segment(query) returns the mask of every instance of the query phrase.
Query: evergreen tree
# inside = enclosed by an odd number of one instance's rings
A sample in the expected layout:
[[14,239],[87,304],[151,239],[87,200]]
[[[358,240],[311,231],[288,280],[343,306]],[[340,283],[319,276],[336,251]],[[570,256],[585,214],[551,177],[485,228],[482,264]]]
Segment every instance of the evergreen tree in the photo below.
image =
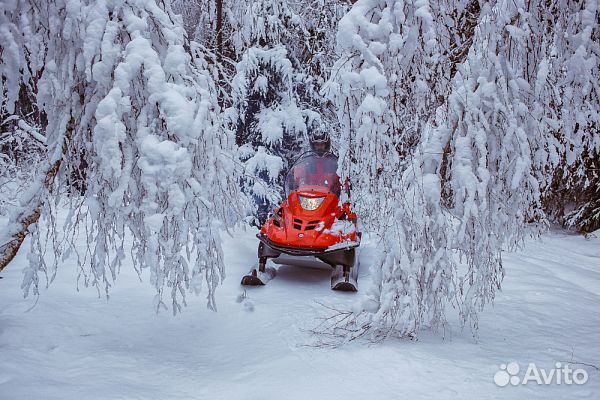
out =
[[299,18],[284,0],[253,0],[236,9],[241,12],[239,29],[234,29],[233,44],[241,56],[236,68],[236,73],[232,80],[232,93],[231,106],[225,111],[231,127],[236,134],[236,142],[239,147],[239,158],[244,163],[246,175],[242,180],[243,192],[253,197],[257,206],[256,217],[259,225],[266,220],[267,215],[282,199],[285,174],[293,160],[304,151],[308,127],[320,125],[320,115],[306,106],[299,97],[299,89],[305,76],[299,68],[298,60],[294,59],[286,47],[295,31],[302,30]]

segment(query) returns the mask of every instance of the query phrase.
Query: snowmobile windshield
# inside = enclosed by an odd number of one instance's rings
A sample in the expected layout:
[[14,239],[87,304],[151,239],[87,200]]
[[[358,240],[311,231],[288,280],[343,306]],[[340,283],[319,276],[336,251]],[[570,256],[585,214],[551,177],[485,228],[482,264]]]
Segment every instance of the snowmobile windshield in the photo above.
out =
[[306,189],[313,189],[318,188],[324,191],[331,192],[339,197],[341,187],[339,178],[337,174],[337,157],[329,153],[322,156],[312,153],[299,159],[288,172],[286,180],[286,192],[288,196],[292,191]]

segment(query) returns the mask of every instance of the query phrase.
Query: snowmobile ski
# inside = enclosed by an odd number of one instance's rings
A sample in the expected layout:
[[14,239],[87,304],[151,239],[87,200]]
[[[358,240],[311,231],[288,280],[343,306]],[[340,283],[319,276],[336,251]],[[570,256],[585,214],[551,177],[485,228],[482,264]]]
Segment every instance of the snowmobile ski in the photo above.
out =
[[257,267],[256,266],[251,269],[247,275],[243,276],[241,283],[242,285],[253,286],[265,285],[267,283],[276,276],[276,269],[273,267],[264,265],[263,268]]
[[358,274],[358,270],[357,266],[348,269],[338,264],[332,273],[331,278],[331,289],[334,290],[355,292],[358,291],[358,286],[357,282]]

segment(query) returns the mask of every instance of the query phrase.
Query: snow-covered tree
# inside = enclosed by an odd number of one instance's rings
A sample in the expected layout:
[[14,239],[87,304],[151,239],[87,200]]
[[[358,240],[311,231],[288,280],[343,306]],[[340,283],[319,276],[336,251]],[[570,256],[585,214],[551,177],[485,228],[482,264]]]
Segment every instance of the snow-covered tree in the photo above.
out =
[[[47,158],[36,181],[22,198],[0,243],[3,268],[18,248],[28,229],[32,236],[32,249],[23,282],[25,293],[38,291],[40,271],[51,281],[59,263],[70,254],[76,254],[82,282],[107,293],[129,249],[138,273],[149,268],[151,284],[157,289],[156,307],[164,306],[165,294],[171,299],[173,312],[179,311],[187,289],[198,291],[205,281],[209,308],[215,308],[214,289],[224,276],[223,258],[218,231],[231,224],[236,207],[237,178],[229,152],[233,149],[233,140],[221,126],[213,81],[202,58],[190,56],[181,22],[166,3],[149,0],[92,1],[60,0],[45,2],[16,0],[2,3],[3,49],[1,62],[6,102],[3,106],[11,111],[20,87],[35,77],[37,86],[29,88],[47,121],[44,130]],[[69,180],[73,172],[82,170],[85,183],[82,196],[70,195]],[[66,203],[70,211],[64,224],[57,225],[56,209]],[[88,245],[82,250],[75,246],[74,239],[78,232],[85,232]],[[43,255],[48,244],[54,251],[54,259],[49,266]],[[48,241],[44,239],[43,229],[49,229]]]
[[[368,299],[348,327],[353,335],[373,334],[377,338],[413,335],[422,326],[437,328],[445,325],[448,303],[458,308],[461,320],[476,330],[478,312],[493,299],[503,279],[502,250],[518,245],[528,231],[538,232],[544,221],[540,187],[547,175],[539,176],[537,172],[549,167],[547,153],[569,147],[553,138],[553,131],[569,137],[570,144],[586,142],[583,136],[593,138],[598,114],[591,111],[597,107],[597,57],[591,37],[597,10],[591,1],[583,5],[564,3],[555,5],[564,19],[542,20],[544,5],[510,1],[489,4],[467,1],[456,4],[375,0],[359,0],[341,21],[337,39],[341,55],[334,68],[327,90],[337,105],[341,128],[340,175],[354,177],[361,215],[379,233],[381,251],[372,268],[374,279]],[[565,63],[555,65],[556,77],[566,85],[565,91],[578,99],[564,105],[563,113],[577,115],[579,129],[565,128],[548,117],[556,103],[541,94],[540,90],[553,90],[547,79],[549,60],[560,52]],[[559,46],[561,30],[552,37],[550,22],[562,26],[572,41]],[[578,59],[578,79],[565,68],[571,59]],[[540,37],[551,38],[549,43],[537,48]],[[537,49],[544,54],[532,58],[530,49]],[[571,132],[579,132],[580,138],[573,138]]]
[[598,109],[600,90],[598,83],[598,59],[600,52],[600,31],[597,23],[598,17],[597,2],[585,1],[578,2],[556,1],[548,7],[539,6],[527,9],[528,13],[519,15],[518,25],[511,33],[511,40],[526,47],[513,46],[512,53],[518,54],[519,58],[529,60],[525,78],[531,85],[530,99],[537,129],[542,137],[535,162],[536,172],[541,184],[545,209],[549,217],[569,227],[574,227],[587,233],[600,227],[600,116]]
[[231,79],[235,71],[236,52],[233,46],[232,37],[234,32],[232,23],[235,19],[232,15],[231,7],[239,3],[226,0],[203,1],[197,0],[192,1],[180,0],[173,0],[173,10],[182,16],[185,28],[191,40],[192,57],[196,57],[196,51],[200,59],[206,60],[207,68],[215,82],[219,104],[222,110],[230,104]]
[[290,83],[293,73],[291,64],[286,57],[286,50],[280,46],[269,49],[252,47],[247,50],[238,65],[238,72],[233,81],[233,105],[229,110],[232,126],[236,131],[236,141],[240,149],[240,159],[244,161],[247,174],[243,182],[252,186],[246,192],[255,197],[259,206],[258,219],[264,220],[268,211],[281,200],[284,174],[288,162],[300,153],[302,135],[306,133],[305,114],[299,109],[294,97]]
[[[337,130],[337,123],[333,108],[319,92],[325,81],[334,58],[334,36],[338,21],[348,8],[347,1],[325,2],[318,0],[300,2],[285,0],[257,0],[235,1],[224,0],[207,2],[189,2],[175,1],[174,8],[183,15],[186,27],[197,43],[192,43],[192,49],[200,49],[201,57],[209,59],[209,68],[217,85],[221,105],[226,108],[230,127],[237,135],[241,160],[246,166],[246,175],[242,182],[245,191],[259,204],[258,219],[263,219],[268,211],[280,198],[283,175],[290,160],[295,158],[304,146],[306,133],[312,129]],[[273,130],[263,136],[257,125]],[[304,120],[299,122],[299,113]],[[287,112],[292,118],[284,117]],[[268,85],[260,86],[263,81]]]
[[29,114],[23,115],[21,113],[11,114],[5,112],[0,114],[0,160],[0,215],[7,215],[9,209],[16,206],[16,195],[22,193],[29,185],[35,174],[35,168],[43,159],[45,152],[45,137],[41,134],[38,126],[27,122],[33,115]]
[[301,97],[301,89],[306,78],[294,53],[289,51],[286,44],[294,42],[290,39],[303,30],[301,19],[289,6],[286,0],[253,0],[239,4],[232,13],[239,16],[239,27],[233,31],[232,43],[240,56],[232,82],[231,106],[226,110],[231,129],[235,132],[240,158],[245,166],[246,175],[242,180],[244,192],[254,198],[258,208],[256,215],[260,223],[281,199],[285,174],[290,162],[305,150],[306,135],[309,129],[320,126],[320,114],[312,109]]
[[[331,71],[331,78],[324,91],[336,104],[338,118],[342,126],[340,140],[341,174],[360,181],[358,187],[367,188],[361,214],[368,217],[369,210],[378,211],[378,199],[383,198],[378,187],[385,163],[390,171],[398,171],[397,163],[407,164],[405,157],[411,154],[420,139],[423,130],[436,107],[446,94],[449,82],[456,72],[456,67],[464,58],[468,51],[480,11],[478,2],[464,2],[454,7],[438,3],[439,9],[434,9],[425,1],[418,6],[400,1],[358,1],[340,23],[338,34],[339,58]],[[448,33],[451,26],[460,27]],[[438,24],[433,21],[444,21]]]
[[427,127],[427,121],[441,96],[445,94],[452,73],[438,73],[445,70],[440,65],[452,66],[461,60],[453,60],[442,52],[449,48],[448,37],[459,39],[459,35],[446,35],[442,24],[434,24],[435,20],[464,19],[477,21],[479,9],[462,5],[458,9],[460,14],[450,8],[433,9],[425,2],[418,6],[400,1],[357,1],[339,25],[338,42],[341,56],[334,66],[326,91],[336,104],[341,127],[340,144],[340,175],[353,181],[357,209],[363,221],[381,237],[379,258],[374,261],[372,270],[374,282],[359,318],[365,318],[358,331],[363,334],[371,331],[397,335],[412,335],[424,322],[436,327],[444,323],[444,302],[454,291],[453,284],[454,268],[444,212],[438,201],[440,180],[435,174],[424,174],[418,161],[409,158]]
[[[39,113],[32,94],[38,78],[27,69],[20,70],[22,66],[19,61],[28,58],[33,62],[39,57],[38,49],[25,47],[21,33],[14,25],[6,12],[1,12],[0,17],[0,56],[3,60],[0,64],[0,86],[2,95],[0,97],[0,215],[6,215],[8,208],[15,206],[15,194],[21,193],[30,183],[35,167],[44,156],[45,144],[45,138],[39,128],[44,122],[44,116]],[[0,4],[0,11],[9,4]]]

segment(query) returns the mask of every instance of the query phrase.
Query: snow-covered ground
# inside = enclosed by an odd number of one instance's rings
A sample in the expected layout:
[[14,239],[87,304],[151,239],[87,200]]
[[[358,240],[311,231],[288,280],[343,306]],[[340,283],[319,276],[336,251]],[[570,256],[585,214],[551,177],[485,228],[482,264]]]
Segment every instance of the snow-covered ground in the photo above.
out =
[[[549,371],[557,362],[574,361],[600,366],[600,241],[597,236],[589,239],[559,231],[546,235],[541,242],[529,241],[524,252],[505,255],[506,279],[494,305],[480,316],[480,341],[475,341],[467,328],[463,332],[455,326],[450,334],[424,332],[418,341],[390,340],[382,344],[356,343],[333,349],[310,347],[314,339],[306,330],[315,326],[324,309],[318,303],[347,305],[362,295],[330,291],[328,271],[283,266],[268,287],[248,288],[246,301],[237,302],[242,289],[238,281],[255,257],[257,242],[250,230],[226,239],[227,280],[217,291],[218,313],[206,310],[204,297],[189,296],[189,306],[177,318],[166,312],[156,315],[152,306],[153,293],[149,285],[141,284],[132,270],[123,270],[107,301],[90,289],[75,290],[76,268],[72,260],[64,263],[55,281],[34,306],[35,298],[23,299],[20,286],[24,252],[1,274],[0,287],[0,399],[329,399],[340,398],[363,399],[561,399],[600,398],[599,372],[591,366],[572,365],[586,370],[590,377],[585,385],[534,384],[500,387],[493,380],[501,364],[515,361],[521,365],[520,377],[529,362]],[[368,264],[374,249],[367,239],[361,254],[362,265]],[[369,274],[364,267],[359,282],[366,286]]]

